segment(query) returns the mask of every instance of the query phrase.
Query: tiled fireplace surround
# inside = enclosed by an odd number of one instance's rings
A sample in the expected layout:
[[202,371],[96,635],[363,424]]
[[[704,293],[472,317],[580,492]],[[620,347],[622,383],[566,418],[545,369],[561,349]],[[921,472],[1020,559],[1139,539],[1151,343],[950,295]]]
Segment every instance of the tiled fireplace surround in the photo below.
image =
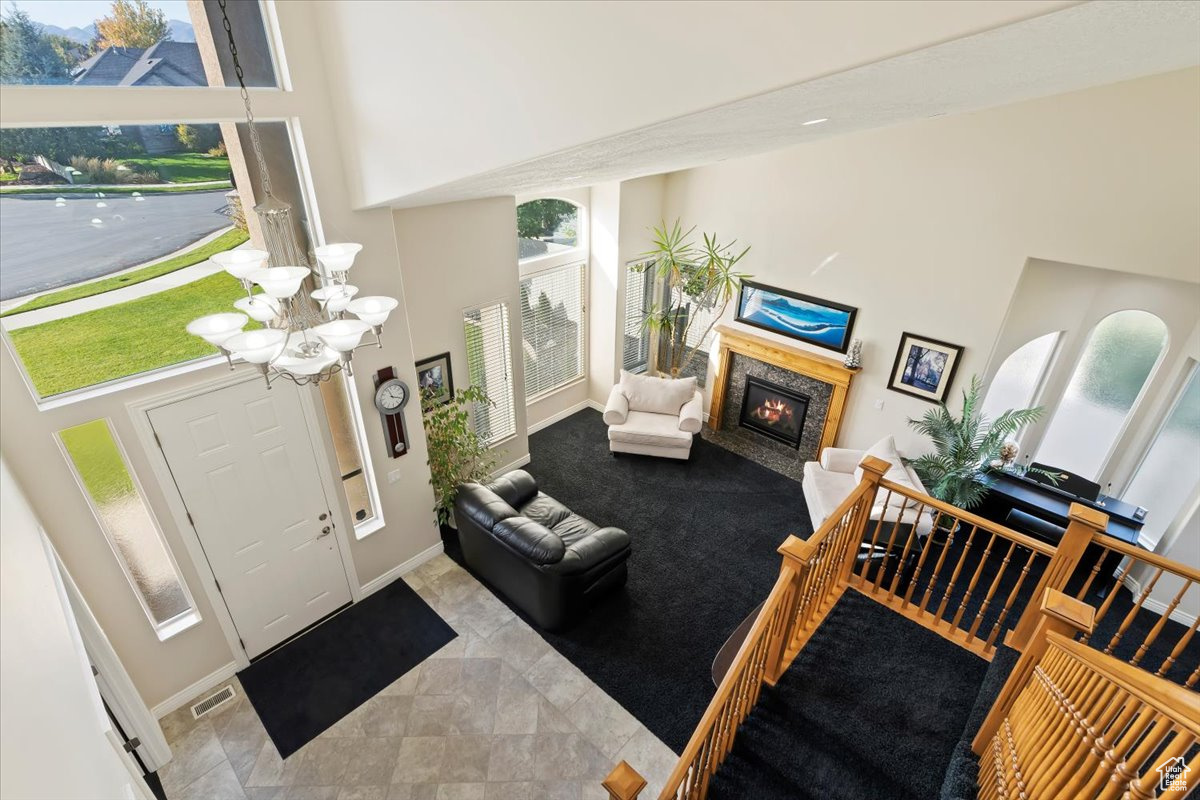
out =
[[[839,360],[761,337],[727,326],[719,326],[720,342],[717,370],[712,383],[714,391],[708,426],[703,433],[706,439],[799,481],[805,461],[815,461],[824,447],[833,446],[843,414],[846,395],[852,378],[859,370],[846,368]],[[810,398],[799,448],[794,448],[739,425],[745,382],[749,374],[799,392]]]

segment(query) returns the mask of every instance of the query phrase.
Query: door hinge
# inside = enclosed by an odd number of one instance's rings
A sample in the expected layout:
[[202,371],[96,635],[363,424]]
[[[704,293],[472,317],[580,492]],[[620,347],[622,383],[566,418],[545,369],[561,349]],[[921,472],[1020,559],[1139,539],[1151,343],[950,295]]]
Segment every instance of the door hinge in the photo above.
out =
[[140,739],[137,737],[133,737],[133,738],[125,742],[122,746],[125,752],[132,753],[141,745]]
[[218,580],[214,577],[214,583],[216,587],[218,592],[223,594]]
[[185,511],[189,524],[193,527],[195,527],[194,520],[192,516],[189,511]]
[[241,647],[242,647],[243,651],[246,651],[246,647],[241,637],[239,636],[238,640]]
[[162,446],[161,441],[156,431],[152,431],[153,436],[157,447],[161,450]]

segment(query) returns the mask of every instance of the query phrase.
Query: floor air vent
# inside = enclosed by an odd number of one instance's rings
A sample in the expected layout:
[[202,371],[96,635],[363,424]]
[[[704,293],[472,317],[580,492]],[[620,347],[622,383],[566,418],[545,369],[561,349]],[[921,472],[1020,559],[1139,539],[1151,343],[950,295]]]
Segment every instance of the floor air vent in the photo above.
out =
[[192,705],[191,708],[194,718],[199,719],[220,706],[230,701],[236,696],[232,684],[223,688],[219,691],[200,701]]

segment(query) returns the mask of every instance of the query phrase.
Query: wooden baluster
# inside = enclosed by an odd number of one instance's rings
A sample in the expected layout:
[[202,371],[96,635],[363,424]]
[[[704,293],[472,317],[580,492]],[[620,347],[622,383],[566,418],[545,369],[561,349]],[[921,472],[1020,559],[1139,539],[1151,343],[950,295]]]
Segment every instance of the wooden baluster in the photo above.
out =
[[1016,547],[1016,542],[1012,541],[1003,558],[1000,568],[993,579],[967,634],[967,640],[973,639],[986,614],[995,593],[1001,582],[1011,560]]
[[[1160,795],[1158,790],[1162,776],[1156,768],[1147,770],[1143,775],[1131,782],[1126,797],[1138,800],[1151,800],[1157,797],[1184,796],[1188,794],[1189,788],[1178,788],[1168,789]],[[1156,759],[1157,764],[1167,764],[1171,759],[1183,758],[1196,743],[1196,737],[1177,731],[1170,744]],[[1188,784],[1186,778],[1182,782]]]
[[860,548],[867,538],[867,528],[870,522],[870,511],[872,500],[869,490],[856,501],[852,509],[849,527],[840,541],[840,551],[837,557],[840,566],[837,576],[839,584],[846,583],[854,573]]
[[965,591],[951,623],[951,635],[954,635],[961,619],[965,612],[978,581],[988,562],[994,544],[997,537],[995,533],[991,533],[981,558]]
[[1094,609],[1087,605],[1058,591],[1049,589],[1044,592],[1039,607],[1039,623],[1035,630],[1036,635],[1031,638],[980,728],[972,744],[972,751],[981,756],[984,747],[999,728],[1001,721],[1006,717],[1016,698],[1029,681],[1035,667],[1048,647],[1047,636],[1051,631],[1072,637],[1079,630],[1091,631],[1094,621]]
[[1153,644],[1173,613],[1192,584],[1190,580],[1184,582],[1183,586],[1165,610],[1161,614],[1158,621],[1154,626],[1129,662],[1132,665],[1137,666],[1144,657],[1147,651]]
[[[926,537],[916,564],[903,598],[902,608],[906,608],[918,583],[928,556],[931,550],[934,537],[931,532]],[[922,518],[929,509],[923,502],[919,507],[914,517],[913,529],[915,533],[919,527]]]
[[[952,524],[949,530],[945,541],[940,552],[933,571],[928,578],[921,602],[918,610],[924,612],[929,601],[947,556],[952,547],[955,540],[957,525]],[[929,538],[931,542],[936,538],[936,533],[943,517],[943,512],[938,509]],[[968,540],[967,549],[971,546]]]
[[[914,523],[910,528],[901,554],[897,562],[894,574],[887,593],[889,598],[894,597],[913,543],[916,539],[916,531],[917,527]],[[897,522],[902,525],[905,513],[908,507],[908,497],[904,499],[897,515]]]
[[1184,684],[1189,689],[1194,687],[1200,679],[1200,664],[1198,664],[1197,668],[1194,670]]
[[1126,631],[1140,611],[1144,603],[1150,594],[1158,580],[1164,572],[1163,568],[1158,568],[1150,582],[1143,589],[1135,603],[1123,620],[1115,634],[1104,649],[1104,653],[1110,655],[1123,637]]
[[[1060,591],[1064,589],[1081,557],[1095,534],[1107,530],[1108,516],[1082,504],[1075,503],[1070,506],[1068,526],[1041,578],[1031,594],[1031,598],[1042,598],[1047,587]],[[1026,607],[1022,616],[1007,638],[1007,644],[1022,652],[1039,623],[1040,613],[1038,608],[1032,601]]]
[[[937,610],[933,615],[939,620],[942,618],[944,611],[953,592],[959,576],[972,546],[977,527],[973,525],[968,535],[966,544],[955,566],[940,602]],[[952,529],[957,528],[958,524],[956,520]]]
[[[878,592],[888,565],[893,559],[892,555],[894,542],[899,528],[899,514],[891,524],[891,529],[883,558],[879,563],[872,586],[873,592]],[[881,518],[886,516],[886,514],[881,514]]]
[[1100,570],[1103,564],[1112,550],[1106,547],[1102,547],[1098,557],[1092,567],[1087,579],[1079,591],[1076,595],[1076,599],[1083,600]]
[[[862,521],[859,530],[865,533],[866,527],[870,521],[870,511],[875,504],[880,490],[880,483],[884,475],[892,466],[889,462],[874,456],[865,456],[858,465],[863,471],[862,483],[866,483],[874,488],[867,489],[860,502],[857,506]],[[882,513],[874,528],[871,543],[873,550],[877,542],[884,515]],[[868,558],[862,562],[862,566],[857,574],[865,581],[872,561]],[[884,509],[890,504],[893,494],[891,488],[884,488]],[[861,542],[865,537],[859,536],[850,548],[856,556]],[[854,561],[852,556],[847,556],[847,562],[853,567]]]
[[1125,792],[1131,788],[1138,776],[1136,771],[1162,744],[1174,723],[1168,718],[1155,716],[1147,707],[1145,717],[1152,723],[1149,732],[1139,739],[1129,755],[1116,763],[1114,779],[1099,793],[1100,800],[1114,800],[1122,795],[1129,797]]
[[1020,592],[1022,586],[1030,573],[1033,561],[1038,555],[1037,551],[1030,550],[1029,555],[1025,562],[1017,579],[1007,598],[1004,606],[989,634],[985,643],[985,650],[992,648],[997,637]]
[[1186,648],[1197,631],[1200,621],[1200,615],[1193,622],[1190,628],[1183,634],[1170,654],[1163,662],[1155,673],[1156,677],[1164,677],[1174,665],[1179,657]]
[[799,604],[814,548],[811,544],[794,536],[789,536],[777,550],[783,558],[781,572],[787,575],[790,586],[789,592],[785,597],[781,612],[782,620],[769,635],[771,657],[767,671],[767,680],[773,686],[788,667],[786,653],[794,638],[798,621]]
[[[1136,562],[1132,559],[1126,559],[1124,566],[1116,576],[1113,585],[1108,592],[1096,615],[1096,621],[1099,622],[1103,620],[1117,596],[1117,593],[1123,584],[1124,580]],[[1086,635],[1079,640],[1085,644],[1089,641],[1090,635]]]
[[623,759],[610,773],[602,783],[608,793],[610,800],[635,800],[646,786],[646,780],[630,765]]

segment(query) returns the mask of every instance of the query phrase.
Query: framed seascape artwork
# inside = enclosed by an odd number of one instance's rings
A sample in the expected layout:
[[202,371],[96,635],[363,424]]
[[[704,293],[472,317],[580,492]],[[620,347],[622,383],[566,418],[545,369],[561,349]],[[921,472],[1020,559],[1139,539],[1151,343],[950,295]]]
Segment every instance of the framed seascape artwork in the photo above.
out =
[[418,379],[418,387],[423,394],[426,389],[432,389],[436,395],[437,402],[443,404],[449,401],[453,396],[453,384],[451,368],[450,353],[446,352],[417,362],[416,367]]
[[957,366],[964,348],[959,346],[911,333],[906,332],[902,335],[888,388],[934,403],[942,403],[952,383]]
[[742,280],[736,315],[736,321],[843,353],[848,349],[857,309],[849,306],[749,281]]

